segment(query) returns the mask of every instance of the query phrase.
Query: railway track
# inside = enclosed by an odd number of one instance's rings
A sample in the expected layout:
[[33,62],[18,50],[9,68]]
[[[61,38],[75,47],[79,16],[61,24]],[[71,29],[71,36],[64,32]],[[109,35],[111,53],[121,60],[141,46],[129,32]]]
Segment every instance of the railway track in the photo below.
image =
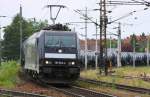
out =
[[88,89],[82,88],[75,86],[68,86],[64,85],[66,86],[59,85],[55,86],[57,85],[51,85],[44,83],[41,81],[36,81],[38,85],[42,86],[49,89],[53,89],[54,90],[65,94],[69,96],[70,97],[118,97],[116,96],[104,93],[102,93],[94,91]]
[[141,75],[143,76],[124,76],[116,75],[112,75],[112,76],[120,78],[131,79],[142,79],[142,80],[150,82],[150,76],[146,76],[146,74]]
[[[113,95],[112,95],[104,93],[101,93],[87,89],[74,86],[65,86],[59,85],[61,86],[57,85],[58,86],[54,85],[51,85],[44,82],[38,79],[36,80],[32,80],[30,81],[36,84],[46,88],[50,90],[54,90],[62,93],[69,96],[70,97],[118,97]],[[37,97],[39,96],[34,96]],[[44,95],[43,97],[45,97]]]
[[72,97],[118,97],[116,96],[104,93],[101,93],[87,89],[74,86],[66,87],[54,87],[50,86],[50,88],[55,89],[55,90],[63,93]]
[[86,82],[91,84],[102,85],[110,87],[114,86],[115,88],[125,90],[132,91],[130,92],[135,92],[143,94],[149,94],[150,96],[150,89],[143,88],[135,87],[124,85],[117,84],[113,83],[111,83],[100,81],[91,80],[91,79],[80,78],[79,81],[81,81]]
[[52,97],[50,96],[41,95],[37,94],[31,93],[16,91],[4,89],[0,89],[0,96],[13,97]]

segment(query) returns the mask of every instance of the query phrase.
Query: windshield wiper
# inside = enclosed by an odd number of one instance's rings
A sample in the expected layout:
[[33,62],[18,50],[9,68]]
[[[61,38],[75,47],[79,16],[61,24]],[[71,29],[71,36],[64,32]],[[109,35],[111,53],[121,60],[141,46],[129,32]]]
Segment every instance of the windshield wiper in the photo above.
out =
[[64,45],[62,41],[60,41],[60,47],[64,47]]

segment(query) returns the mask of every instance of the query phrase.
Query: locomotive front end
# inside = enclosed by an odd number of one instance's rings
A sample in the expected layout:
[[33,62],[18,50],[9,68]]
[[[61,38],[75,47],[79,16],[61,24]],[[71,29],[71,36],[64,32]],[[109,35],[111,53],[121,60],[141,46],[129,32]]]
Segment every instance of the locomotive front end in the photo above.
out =
[[75,80],[79,77],[80,73],[80,70],[78,62],[78,42],[76,33],[70,32],[46,32],[44,38],[44,58],[41,63],[43,64],[40,67],[40,72],[46,77],[44,78],[54,79],[58,81],[68,81],[70,82]]

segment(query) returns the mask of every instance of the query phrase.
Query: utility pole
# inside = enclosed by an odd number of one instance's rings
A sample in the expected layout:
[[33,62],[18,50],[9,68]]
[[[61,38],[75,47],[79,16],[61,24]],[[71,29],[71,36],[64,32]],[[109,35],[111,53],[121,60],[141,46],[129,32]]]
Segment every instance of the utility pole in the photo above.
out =
[[[1,46],[2,48],[1,41],[2,43],[1,33],[1,29],[4,27],[1,27],[1,22],[0,24],[0,65],[1,65],[2,53],[2,49]],[[0,16],[0,18],[5,18],[7,16]]]
[[[90,10],[87,10],[87,6],[85,10],[74,10],[75,12],[83,16],[85,21],[83,22],[68,22],[71,23],[84,23],[85,25],[85,36],[84,34],[85,39],[84,46],[85,44],[84,48],[85,46],[84,51],[85,53],[84,58],[85,62],[84,60],[85,70],[86,70],[88,66],[87,65],[88,62],[87,57],[88,48],[87,47],[87,23],[93,23],[97,26],[96,27],[100,25],[96,23],[98,22],[96,22],[92,20],[90,20],[92,19],[88,17],[88,13],[86,13]],[[85,11],[85,14],[80,13],[80,11]],[[91,22],[88,22],[89,19]],[[98,61],[98,57],[97,55],[97,59]],[[97,27],[96,30],[97,32]],[[98,67],[97,65],[96,67]],[[82,36],[83,36],[83,35],[82,34]],[[96,44],[97,44],[97,43],[96,42]],[[96,46],[96,48],[97,48],[97,47]],[[98,65],[98,62],[97,63]]]
[[22,6],[20,4],[20,63],[21,65],[22,55],[22,34],[23,36],[22,32],[23,34],[22,29]]
[[1,65],[1,57],[2,59],[1,54],[2,54],[1,51],[2,51],[1,48],[2,47],[1,44],[2,41],[1,36],[1,24],[0,27],[0,67]]
[[[97,37],[97,33],[98,35],[97,30],[97,25],[95,25],[96,27],[96,34],[95,47],[95,68],[98,69],[98,48]],[[96,22],[97,24],[97,19]]]
[[[106,9],[106,5],[109,6],[124,5],[146,5],[144,6],[148,7],[150,6],[150,2],[145,2],[141,1],[141,2],[135,0],[129,1],[110,1],[106,2],[106,0],[100,0],[100,4],[99,2],[100,6],[100,67],[103,69],[105,66],[105,75],[107,75],[107,68],[106,63],[107,53],[106,38],[106,32],[107,24],[110,24],[121,19],[125,17],[126,17],[128,16],[120,17],[120,18],[108,23],[107,20],[106,11],[107,13]],[[135,11],[134,11],[131,13],[129,15],[131,14],[132,16],[132,13],[137,12]],[[135,52],[135,48],[134,46],[134,50]],[[146,10],[145,8],[144,10]],[[100,71],[101,73],[101,70]]]
[[135,69],[135,45],[133,49],[133,55],[134,53],[133,58],[133,66]]
[[118,47],[117,60],[117,67],[121,67],[121,23],[119,23],[118,30]]
[[106,9],[106,0],[100,0],[100,72],[101,74],[104,70],[104,72],[106,76],[108,72],[107,68],[108,69],[106,61],[107,57],[107,50],[106,35],[107,22]]
[[85,70],[87,70],[87,49],[88,51],[87,46],[87,6],[85,9]]
[[112,48],[112,41],[111,43],[112,39],[111,34],[110,36],[110,53],[112,56],[112,51],[111,46]]
[[149,40],[150,42],[149,38],[149,34],[148,33],[147,40],[147,66],[149,66]]
[[[84,18],[85,22],[84,20],[85,28],[85,44],[84,42],[85,47],[84,50],[85,54],[84,58],[85,62],[84,60],[85,64],[84,62],[85,66],[85,70],[87,70],[87,66],[88,68],[87,63],[88,63],[87,56],[88,49],[87,44],[87,23],[91,23],[93,22],[88,22],[89,17],[88,19],[88,12],[87,14],[88,11],[86,6],[85,9],[86,10],[78,10],[74,12],[76,12],[80,14],[81,14],[80,11],[85,11],[85,14],[83,14]],[[78,22],[81,23],[83,22]]]
[[135,53],[136,41],[135,40],[136,36],[134,36],[133,39],[133,66],[135,69]]

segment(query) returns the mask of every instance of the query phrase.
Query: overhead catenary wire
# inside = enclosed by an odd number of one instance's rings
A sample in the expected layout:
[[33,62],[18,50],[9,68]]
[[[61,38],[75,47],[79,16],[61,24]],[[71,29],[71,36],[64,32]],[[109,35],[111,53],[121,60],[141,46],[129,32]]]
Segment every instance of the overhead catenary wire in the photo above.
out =
[[[105,2],[106,6],[111,6],[124,5],[144,5],[148,7],[150,6],[150,2],[146,2],[134,0],[130,1],[107,1],[106,4]],[[104,5],[100,3],[99,3],[99,4]]]
[[84,17],[91,21],[93,23],[97,25],[97,26],[101,26],[100,25],[90,18],[87,16],[86,18],[85,14],[81,13],[79,10],[75,10],[73,11]]

